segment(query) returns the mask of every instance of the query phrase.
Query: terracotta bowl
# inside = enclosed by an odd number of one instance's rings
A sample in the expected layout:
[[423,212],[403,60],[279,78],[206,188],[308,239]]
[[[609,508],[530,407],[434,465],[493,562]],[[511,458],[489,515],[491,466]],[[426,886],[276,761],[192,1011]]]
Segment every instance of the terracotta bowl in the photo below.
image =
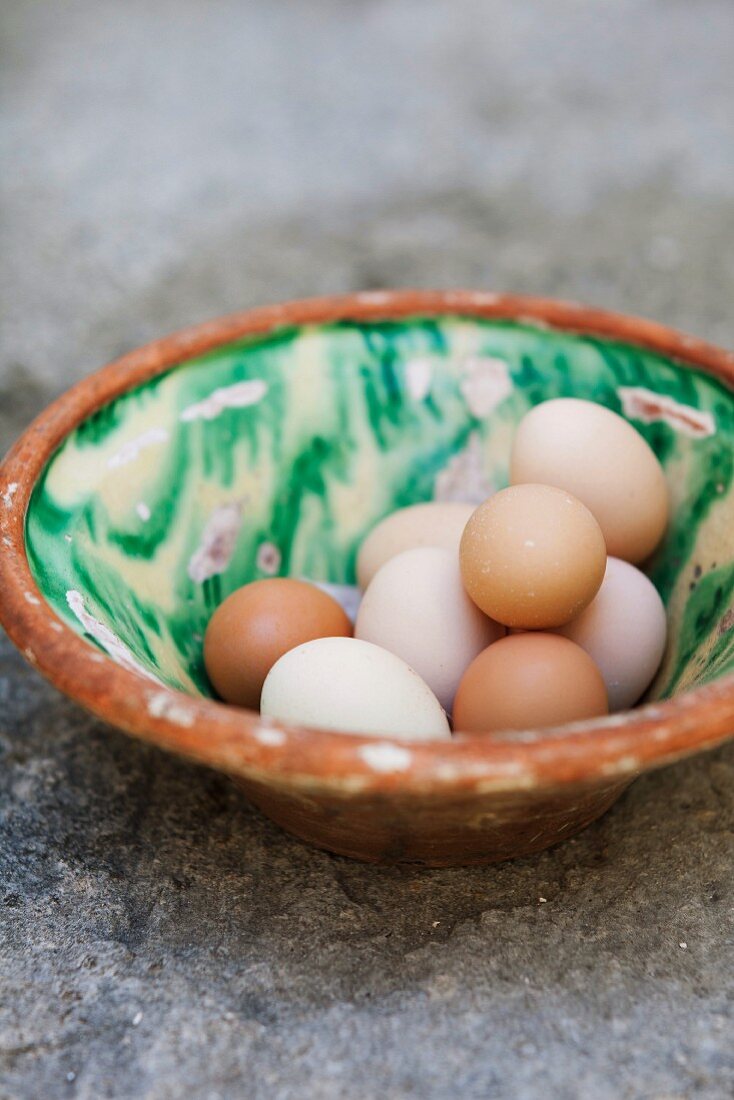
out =
[[[569,837],[604,812],[636,774],[723,741],[734,729],[734,471],[734,356],[650,322],[565,303],[466,291],[367,293],[258,309],[188,329],[129,354],[72,388],[32,423],[0,468],[0,620],[26,657],[59,688],[103,719],[139,737],[235,776],[255,805],[294,834],[336,852],[363,859],[441,865],[488,862],[531,853]],[[601,402],[628,417],[654,448],[668,472],[675,519],[649,570],[669,609],[669,650],[645,705],[633,711],[573,726],[487,738],[458,736],[449,744],[410,743],[279,726],[212,700],[201,665],[202,633],[211,612],[232,589],[255,577],[289,573],[353,590],[355,549],[374,521],[397,507],[432,498],[480,500],[505,482],[512,429],[529,405],[568,393]]]

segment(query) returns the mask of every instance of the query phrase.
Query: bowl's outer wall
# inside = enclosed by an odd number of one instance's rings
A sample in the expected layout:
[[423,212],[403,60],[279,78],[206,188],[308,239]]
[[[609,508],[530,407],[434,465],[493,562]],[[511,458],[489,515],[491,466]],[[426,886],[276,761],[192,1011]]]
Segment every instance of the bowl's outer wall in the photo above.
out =
[[[730,353],[648,321],[611,314],[572,303],[471,291],[388,291],[291,303],[250,311],[186,330],[131,353],[70,390],[35,421],[0,466],[0,621],[27,658],[61,689],[96,714],[136,736],[234,775],[246,784],[254,801],[287,827],[310,840],[360,858],[443,863],[485,862],[531,851],[563,838],[605,809],[625,783],[640,772],[724,741],[734,731],[734,678],[726,675],[703,687],[629,713],[558,730],[491,740],[463,737],[447,745],[414,743],[409,748],[316,730],[290,730],[262,723],[256,715],[161,687],[131,668],[121,667],[73,631],[49,606],[30,572],[25,543],[25,517],[31,495],[50,456],[77,425],[120,395],[185,361],[240,339],[304,324],[392,320],[414,316],[466,315],[513,320],[543,329],[548,326],[638,346],[714,376],[731,388],[734,381],[734,358]],[[533,834],[526,827],[532,818],[539,823]]]
[[486,864],[531,854],[566,840],[604,813],[616,800],[630,781],[585,785],[534,794],[523,791],[464,796],[411,795],[397,799],[386,793],[366,795],[328,793],[316,798],[267,784],[244,780],[240,783],[250,800],[272,820],[305,841],[346,856],[379,863],[416,863],[431,867]]

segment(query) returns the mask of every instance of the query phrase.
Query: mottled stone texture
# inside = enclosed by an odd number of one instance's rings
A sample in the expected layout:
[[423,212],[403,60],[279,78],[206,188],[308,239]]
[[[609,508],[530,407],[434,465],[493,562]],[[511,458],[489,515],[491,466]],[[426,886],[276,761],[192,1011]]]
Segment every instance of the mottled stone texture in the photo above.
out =
[[[14,0],[2,10],[2,298],[7,311],[0,364],[0,448],[54,394],[114,354],[190,321],[264,300],[390,284],[466,284],[570,296],[659,318],[725,344],[734,338],[734,140],[731,134],[733,9],[727,0],[516,3],[512,0],[225,1]],[[727,748],[640,780],[609,815],[577,839],[541,857],[483,870],[426,872],[365,867],[307,849],[264,822],[226,780],[142,747],[87,717],[42,682],[2,639],[0,646],[0,906],[0,1096],[11,1098],[351,1098],[720,1098],[734,1092],[734,749]]]

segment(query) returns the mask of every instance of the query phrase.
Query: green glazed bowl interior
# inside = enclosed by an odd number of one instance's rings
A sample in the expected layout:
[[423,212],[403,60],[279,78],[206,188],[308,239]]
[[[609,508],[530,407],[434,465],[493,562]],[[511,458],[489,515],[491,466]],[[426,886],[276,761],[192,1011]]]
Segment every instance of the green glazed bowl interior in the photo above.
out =
[[123,666],[192,696],[211,694],[202,665],[202,638],[209,616],[226,595],[249,580],[274,575],[296,576],[337,585],[353,585],[356,548],[376,521],[395,509],[425,500],[480,500],[507,483],[509,450],[515,426],[530,407],[549,398],[573,395],[603,404],[626,417],[650,444],[665,468],[673,505],[673,523],[647,570],[668,607],[669,641],[664,663],[649,693],[652,700],[673,696],[734,672],[734,632],[732,628],[734,398],[721,382],[651,351],[615,340],[517,321],[455,315],[291,326],[229,343],[151,379],[102,406],[64,439],[35,486],[26,516],[26,551],[39,591],[60,618]]

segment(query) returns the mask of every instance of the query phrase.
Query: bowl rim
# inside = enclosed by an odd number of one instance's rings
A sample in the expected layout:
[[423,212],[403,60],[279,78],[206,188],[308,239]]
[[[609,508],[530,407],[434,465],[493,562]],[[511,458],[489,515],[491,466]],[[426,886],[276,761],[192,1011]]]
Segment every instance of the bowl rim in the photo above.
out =
[[449,798],[493,791],[516,792],[551,789],[571,784],[612,784],[701,749],[714,746],[734,733],[734,673],[680,696],[609,716],[544,730],[492,736],[460,735],[448,742],[403,741],[282,725],[250,712],[172,689],[119,665],[57,618],[32,576],[25,546],[25,516],[38,477],[64,438],[96,409],[157,375],[233,341],[283,328],[343,321],[386,321],[412,317],[458,316],[481,319],[499,319],[621,341],[659,353],[734,386],[734,354],[656,322],[567,301],[470,289],[444,290],[401,289],[372,291],[291,301],[238,312],[183,329],[130,352],[75,384],[47,407],[21,435],[0,466],[0,624],[28,661],[60,690],[104,721],[144,740],[229,773],[273,786],[346,794],[439,791]]

